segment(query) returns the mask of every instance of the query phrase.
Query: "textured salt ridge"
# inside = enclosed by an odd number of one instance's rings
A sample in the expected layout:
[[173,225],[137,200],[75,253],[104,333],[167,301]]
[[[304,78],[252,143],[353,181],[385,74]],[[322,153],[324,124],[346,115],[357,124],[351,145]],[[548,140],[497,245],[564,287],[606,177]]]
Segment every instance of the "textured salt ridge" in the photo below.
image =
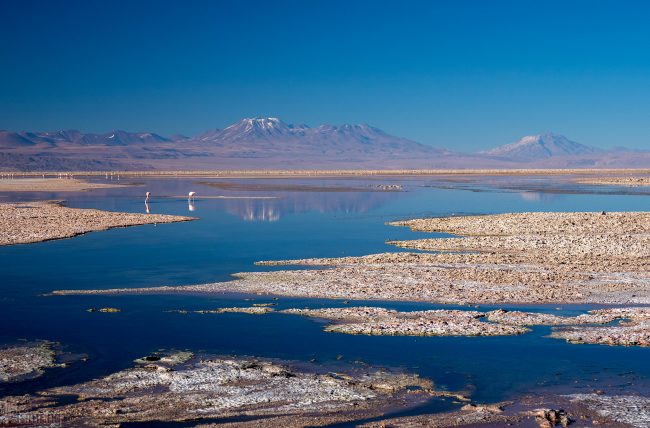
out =
[[24,244],[71,237],[90,232],[105,230],[113,228],[140,225],[179,222],[193,220],[194,218],[189,217],[154,214],[144,214],[113,212],[91,209],[84,209],[70,208],[54,202],[35,202],[29,203],[0,204],[0,245]]
[[[250,415],[269,416],[263,420],[272,425],[275,416],[316,417],[346,420],[381,414],[388,406],[403,405],[406,397],[411,401],[423,400],[432,395],[446,395],[433,390],[432,382],[414,375],[377,370],[347,373],[318,373],[305,371],[280,362],[249,358],[194,358],[187,352],[176,355],[164,356],[151,356],[138,360],[138,367],[113,373],[105,377],[74,385],[52,388],[31,396],[7,397],[0,401],[0,412],[10,408],[11,412],[0,413],[0,423],[8,425],[21,420],[37,420],[46,416],[58,420],[65,420],[69,426],[92,425],[113,425],[127,422],[188,420],[198,418],[220,418]],[[55,399],[61,395],[77,395],[78,401],[56,405]]]

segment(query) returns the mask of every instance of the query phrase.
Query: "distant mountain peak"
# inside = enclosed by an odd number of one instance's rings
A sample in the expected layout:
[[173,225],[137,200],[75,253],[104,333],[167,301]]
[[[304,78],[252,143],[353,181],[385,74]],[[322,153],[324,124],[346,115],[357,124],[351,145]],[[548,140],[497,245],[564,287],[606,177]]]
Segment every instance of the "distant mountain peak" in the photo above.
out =
[[441,153],[441,150],[388,134],[367,124],[322,125],[312,128],[303,124],[296,125],[287,123],[276,117],[253,117],[242,119],[220,131],[216,130],[201,135],[195,138],[205,145],[227,148],[228,152],[237,153],[250,157],[257,157],[280,153],[287,155],[291,152],[293,156],[328,156],[343,157],[347,155],[361,159],[371,158],[379,155],[389,157],[393,155],[416,157],[424,153]]
[[534,161],[561,156],[572,156],[593,153],[596,149],[570,140],[562,135],[550,132],[546,132],[540,134],[524,136],[516,142],[497,147],[481,153],[491,156],[503,158],[510,160],[523,161]]
[[464,154],[422,144],[392,135],[368,124],[321,125],[312,127],[302,124],[289,124],[276,117],[252,117],[242,119],[224,129],[213,129],[196,136],[174,136],[167,138],[151,132],[129,132],[117,129],[106,133],[87,133],[72,129],[49,132],[14,132],[0,129],[0,170],[36,170],[169,169],[259,168],[263,169],[320,168],[352,169],[370,167],[379,169],[424,168],[469,168],[582,167],[632,167],[647,168],[650,163],[650,151],[600,150],[570,140],[563,135],[547,132],[525,136],[515,142],[476,154]]
[[252,118],[245,118],[241,120],[238,124],[234,124],[230,126],[237,126],[242,124],[249,128],[257,126],[263,128],[273,128],[285,123],[283,123],[280,119],[272,117],[256,117]]

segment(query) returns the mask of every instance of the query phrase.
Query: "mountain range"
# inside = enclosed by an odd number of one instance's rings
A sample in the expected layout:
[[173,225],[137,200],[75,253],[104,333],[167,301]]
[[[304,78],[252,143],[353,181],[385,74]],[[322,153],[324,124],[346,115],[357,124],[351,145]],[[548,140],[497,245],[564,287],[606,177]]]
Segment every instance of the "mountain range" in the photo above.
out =
[[392,135],[370,125],[321,125],[316,127],[288,124],[276,118],[246,118],[223,129],[214,129],[193,137],[177,136],[166,137],[150,132],[135,133],[117,130],[102,134],[85,133],[75,130],[48,132],[22,132],[0,131],[0,170],[82,170],[127,169],[228,169],[257,168],[261,169],[324,168],[372,168],[381,169],[404,168],[518,168],[541,167],[631,167],[650,166],[650,152],[634,152],[623,149],[601,150],[572,141],[561,135],[550,133],[526,136],[515,142],[477,153],[461,153],[427,145]]

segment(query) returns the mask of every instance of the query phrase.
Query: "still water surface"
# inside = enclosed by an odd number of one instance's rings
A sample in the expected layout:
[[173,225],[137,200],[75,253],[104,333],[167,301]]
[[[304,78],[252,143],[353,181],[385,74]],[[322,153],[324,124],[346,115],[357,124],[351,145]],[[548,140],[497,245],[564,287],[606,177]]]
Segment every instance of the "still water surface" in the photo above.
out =
[[[528,211],[647,211],[650,199],[640,190],[618,194],[615,188],[583,188],[568,184],[551,186],[547,179],[521,178],[507,189],[499,188],[499,178],[470,183],[424,178],[381,179],[269,180],[257,183],[274,183],[274,190],[228,190],[197,184],[198,179],[128,179],[120,182],[140,185],[74,194],[0,194],[0,200],[65,199],[69,206],[144,213],[144,192],[154,193],[148,209],[154,213],[193,215],[201,220],[179,224],[150,225],[92,233],[70,239],[0,248],[0,343],[15,343],[18,339],[59,341],[67,351],[86,354],[90,359],[66,369],[52,369],[41,379],[0,387],[0,395],[30,392],[38,388],[81,381],[132,366],[132,360],[159,349],[188,349],[212,354],[245,355],[340,365],[364,363],[405,369],[430,378],[438,385],[454,390],[470,388],[474,401],[490,402],[541,389],[556,391],[590,391],[600,387],[612,392],[646,391],[650,382],[649,349],[566,344],[546,337],[550,330],[542,326],[523,336],[475,338],[393,337],[353,336],[322,332],[323,322],[296,316],[276,314],[254,316],[243,314],[187,315],[165,312],[172,309],[204,309],[251,304],[243,298],[254,298],[257,303],[272,301],[271,297],[238,295],[206,296],[176,294],[155,296],[44,296],[55,289],[92,289],[190,284],[228,280],[234,272],[272,269],[252,265],[258,260],[356,255],[399,250],[384,243],[388,240],[434,236],[385,225],[388,221],[414,217]],[[280,297],[277,308],[341,306],[341,302]],[[303,184],[348,187],[349,191],[294,191],[277,188],[287,184]],[[399,302],[370,302],[375,305],[404,310],[432,309],[441,305]],[[588,307],[564,307],[559,311],[554,305],[524,308],[563,314],[580,314]],[[377,182],[402,184],[404,192],[369,192]],[[88,313],[88,307],[121,307],[119,314]],[[268,199],[213,199],[216,195],[273,197]],[[191,207],[183,196],[191,189],[199,194]],[[598,193],[575,193],[591,189]],[[369,302],[353,301],[354,306]]]

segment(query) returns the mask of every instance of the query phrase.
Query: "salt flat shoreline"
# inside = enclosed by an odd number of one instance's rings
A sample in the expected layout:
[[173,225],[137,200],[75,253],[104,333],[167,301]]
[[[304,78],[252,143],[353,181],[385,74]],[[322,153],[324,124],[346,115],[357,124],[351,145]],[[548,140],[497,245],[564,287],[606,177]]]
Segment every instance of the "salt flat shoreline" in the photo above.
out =
[[[150,170],[138,171],[134,170],[114,171],[66,171],[62,173],[82,177],[96,177],[108,175],[131,177],[183,177],[256,178],[329,177],[397,176],[479,175],[510,176],[541,175],[575,175],[650,174],[650,169],[632,168],[599,169],[595,168],[569,168],[565,169],[557,168],[543,169],[389,169],[385,170],[371,169],[335,169],[331,170],[323,169],[311,169],[289,170],[272,169],[264,170],[257,169],[237,170]],[[4,172],[11,174],[15,177],[41,177],[44,173],[45,177],[54,177],[59,175],[61,171],[45,171],[41,172]]]
[[[315,269],[239,273],[236,280],[225,282],[184,286],[97,290],[56,290],[53,294],[116,294],[215,293],[232,292],[314,298],[398,301],[418,301],[447,304],[577,304],[650,305],[650,268],[650,212],[586,212],[566,213],[540,212],[475,216],[463,216],[408,220],[390,223],[422,232],[445,232],[459,237],[397,241],[392,244],[402,247],[435,252],[374,254],[369,256],[260,262],[264,265],[300,265],[320,267]],[[446,320],[427,314],[394,314],[371,309],[386,318],[381,326],[368,320],[348,326],[340,324],[332,328],[342,332],[366,334],[394,334],[399,335],[452,333],[455,324],[469,335],[524,333],[525,329],[480,323],[472,317],[464,319],[458,313]],[[558,329],[553,336],[570,342],[636,346],[650,346],[650,319],[645,308],[628,308],[624,318],[630,321],[610,326],[575,326]]]
[[53,192],[77,192],[95,189],[116,188],[125,187],[125,185],[101,183],[93,183],[78,179],[70,178],[47,177],[33,178],[21,176],[20,178],[0,178],[0,192],[38,192],[42,191]]
[[[394,372],[378,368],[341,366],[339,372],[327,372],[314,365],[309,367],[296,362],[246,357],[198,356],[186,351],[166,353],[157,353],[135,360],[135,366],[81,383],[42,390],[32,394],[0,398],[0,424],[12,426],[26,420],[39,421],[46,417],[65,426],[114,426],[130,422],[146,422],[157,423],[178,421],[227,419],[245,417],[267,426],[276,427],[322,425],[380,416],[392,410],[408,408],[435,397],[458,397],[457,393],[434,389],[433,383],[429,380],[407,372]],[[76,396],[77,400],[60,402],[60,397]]]
[[[648,265],[650,230],[650,213],[593,212],[589,213],[525,213],[408,220],[390,223],[397,227],[409,227],[416,231],[452,233],[454,238],[405,240],[391,243],[397,246],[432,252],[387,253],[356,257],[269,261],[260,263],[267,266],[302,265],[321,269],[244,273],[231,282],[179,287],[58,292],[53,294],[212,293],[231,291],[292,296],[437,302],[455,304],[501,304],[505,302],[550,304],[573,303],[650,304]],[[650,401],[642,396],[594,393],[590,388],[569,396],[546,398],[511,405],[470,403],[455,412],[393,418],[381,416],[403,390],[400,377],[386,378],[368,388],[355,375],[320,377],[265,362],[234,356],[230,361],[214,357],[185,366],[169,367],[156,361],[85,382],[40,391],[38,395],[5,398],[5,406],[20,410],[6,416],[16,419],[54,414],[73,424],[82,421],[119,422],[188,419],[198,411],[205,415],[207,425],[216,417],[250,415],[252,420],[232,425],[300,426],[376,417],[382,421],[368,422],[363,426],[477,426],[530,425],[565,418],[582,421],[596,420],[601,426],[646,426]],[[260,315],[275,312],[332,320],[324,330],[334,333],[410,336],[484,336],[525,334],[533,324],[552,327],[552,337],[575,343],[636,346],[650,346],[650,309],[641,307],[607,308],[572,317],[541,313],[493,310],[488,312],[447,310],[403,312],[368,307],[326,308],[311,310],[276,311],[270,307],[232,308],[199,311],[209,317],[236,312]],[[231,406],[233,400],[219,388],[232,388],[244,396],[261,400],[244,409],[218,406]],[[261,388],[254,392],[226,377],[232,373],[257,381]],[[293,414],[276,416],[287,408],[269,405],[267,398],[279,395],[291,403]],[[336,400],[332,403],[302,405],[301,396],[329,397],[334,389]],[[78,395],[83,399],[69,404],[56,404],[56,395]],[[347,399],[368,393],[376,396],[363,401]],[[395,389],[385,394],[376,389],[387,386]]]
[[25,343],[14,346],[9,346],[0,348],[0,384],[5,383],[17,382],[42,376],[45,370],[57,366],[55,359],[56,353],[53,347],[56,344],[49,342],[35,342],[31,343]]
[[190,217],[155,214],[143,214],[105,211],[101,210],[71,208],[63,206],[60,201],[43,201],[39,202],[0,204],[0,245],[6,245],[25,244],[72,237],[90,232],[105,230],[113,228],[150,224],[181,222],[193,220],[196,218]]
[[581,184],[598,185],[612,186],[635,187],[643,187],[650,186],[650,177],[646,176],[642,177],[636,176],[626,176],[624,177],[596,177],[581,179],[576,180],[576,182]]
[[422,301],[451,304],[524,303],[569,303],[650,304],[650,291],[646,286],[650,279],[647,261],[650,256],[650,213],[519,213],[512,214],[424,219],[390,223],[396,226],[407,226],[419,231],[453,233],[461,238],[425,239],[392,242],[397,246],[435,252],[409,253],[385,253],[358,257],[328,258],[259,262],[264,265],[292,265],[325,266],[321,269],[256,272],[246,272],[234,275],[237,279],[227,282],[184,286],[102,290],[58,290],[54,294],[89,294],[179,292],[215,293],[225,291],[336,299]]
[[[611,394],[585,387],[566,394],[558,391],[517,396],[514,400],[487,404],[471,400],[467,391],[451,391],[436,386],[431,380],[412,373],[368,366],[341,365],[324,367],[289,361],[250,357],[197,355],[188,351],[161,351],[136,359],[133,366],[82,382],[39,390],[31,393],[0,398],[0,422],[4,425],[22,425],[27,421],[47,422],[55,426],[118,425],[125,423],[156,423],[197,421],[198,414],[204,426],[253,426],[286,427],[319,426],[346,422],[365,427],[401,426],[431,428],[494,426],[537,426],[541,427],[568,426],[573,422],[610,427],[646,427],[650,419],[650,399],[616,388]],[[21,345],[2,349],[13,374],[38,376],[55,366],[50,343]],[[416,408],[433,399],[454,400],[450,411],[412,416],[393,416],[394,412]],[[42,349],[43,355],[35,361],[25,360],[24,354]]]

